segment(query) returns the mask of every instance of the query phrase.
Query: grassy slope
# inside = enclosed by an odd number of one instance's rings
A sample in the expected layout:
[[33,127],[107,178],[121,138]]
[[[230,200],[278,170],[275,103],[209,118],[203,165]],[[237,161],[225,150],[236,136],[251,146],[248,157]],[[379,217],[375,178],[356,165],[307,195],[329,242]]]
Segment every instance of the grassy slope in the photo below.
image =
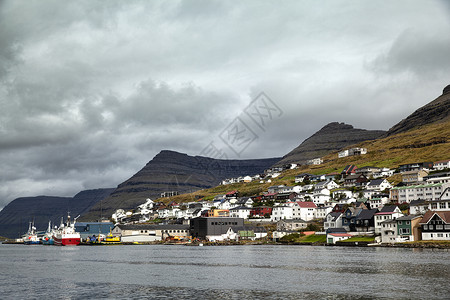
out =
[[[269,186],[278,184],[293,185],[295,175],[306,172],[316,174],[321,174],[335,172],[341,172],[344,167],[349,164],[353,164],[359,167],[367,166],[386,167],[395,168],[401,164],[426,161],[438,161],[450,158],[450,121],[438,124],[433,124],[417,128],[413,130],[377,140],[364,142],[353,147],[364,147],[368,149],[367,155],[349,157],[337,159],[337,151],[323,157],[324,164],[317,166],[302,166],[298,169],[285,171],[277,178],[273,179],[271,183],[260,184],[259,182],[243,183],[221,186],[199,191],[193,193],[180,195],[175,197],[160,199],[157,201],[175,201],[180,203],[184,202],[195,201],[195,196],[204,196],[206,200],[212,199],[215,195],[225,193],[232,190],[238,190],[242,196],[256,195],[266,191]],[[399,182],[400,177],[397,175],[390,180]],[[253,175],[251,174],[241,174],[244,175]]]

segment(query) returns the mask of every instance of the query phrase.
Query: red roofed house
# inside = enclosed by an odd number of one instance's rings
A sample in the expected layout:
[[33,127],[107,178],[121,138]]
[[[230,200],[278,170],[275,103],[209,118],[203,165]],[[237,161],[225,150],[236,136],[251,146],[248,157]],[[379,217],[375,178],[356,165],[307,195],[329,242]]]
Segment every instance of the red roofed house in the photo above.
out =
[[351,237],[352,237],[352,235],[347,233],[328,233],[327,236],[327,243],[331,244],[335,244],[338,241],[345,240]]
[[422,228],[422,240],[450,240],[450,211],[427,211],[419,223]]
[[299,201],[294,204],[293,209],[293,219],[301,219],[305,221],[309,221],[313,219],[314,219],[315,213],[317,206],[312,202],[303,202]]
[[238,191],[236,190],[234,190],[226,193],[225,197],[230,198],[234,197],[238,197]]

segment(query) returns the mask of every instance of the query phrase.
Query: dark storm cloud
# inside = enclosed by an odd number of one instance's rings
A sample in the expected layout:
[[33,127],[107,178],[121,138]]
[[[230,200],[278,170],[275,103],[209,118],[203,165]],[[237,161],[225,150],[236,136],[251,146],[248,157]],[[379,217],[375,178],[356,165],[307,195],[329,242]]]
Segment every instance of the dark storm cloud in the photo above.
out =
[[254,128],[258,138],[242,153],[241,157],[281,157],[327,123],[334,121],[346,122],[360,128],[387,129],[416,108],[435,98],[449,80],[444,76],[450,65],[448,56],[450,41],[444,33],[450,30],[448,3],[444,2],[397,1],[381,4],[375,1],[285,1],[281,4],[269,1],[248,1],[241,3],[221,1],[83,1],[72,2],[50,1],[1,1],[0,6],[0,157],[1,164],[0,207],[18,196],[45,194],[72,196],[81,189],[114,186],[131,176],[162,149],[171,149],[197,155],[213,140],[221,147],[219,135],[260,92],[264,91],[283,111],[282,117],[271,121],[264,130]]

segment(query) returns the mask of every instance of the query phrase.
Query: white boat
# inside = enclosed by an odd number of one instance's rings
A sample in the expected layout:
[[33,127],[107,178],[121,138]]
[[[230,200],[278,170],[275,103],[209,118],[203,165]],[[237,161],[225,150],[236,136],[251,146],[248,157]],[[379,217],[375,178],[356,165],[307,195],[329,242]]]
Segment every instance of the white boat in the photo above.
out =
[[34,226],[34,222],[29,222],[29,228],[27,232],[24,237],[24,244],[39,244],[40,242],[36,232],[36,227]]

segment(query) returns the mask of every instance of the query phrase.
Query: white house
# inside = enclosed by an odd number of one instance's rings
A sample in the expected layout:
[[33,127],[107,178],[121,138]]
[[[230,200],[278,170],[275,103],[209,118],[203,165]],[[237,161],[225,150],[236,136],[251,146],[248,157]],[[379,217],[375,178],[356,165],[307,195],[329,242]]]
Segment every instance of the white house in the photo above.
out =
[[397,206],[384,206],[382,210],[374,215],[375,220],[375,232],[376,234],[380,234],[382,230],[382,222],[388,220],[392,220],[397,218],[403,216],[403,215],[400,210]]
[[307,160],[307,165],[319,165],[323,163],[323,159],[321,158],[315,158],[313,159]]
[[409,203],[414,200],[423,200],[430,201],[435,200],[439,198],[446,188],[450,187],[450,183],[438,183],[436,184],[428,184],[407,186],[399,187],[395,187],[390,190],[390,199],[393,201],[397,201],[400,203]]
[[317,207],[315,213],[314,218],[317,219],[325,219],[326,216],[332,211],[333,207],[329,206],[320,206],[322,207]]
[[372,179],[366,187],[366,189],[374,191],[385,191],[383,190],[392,188],[392,185],[385,179],[374,179],[373,181]]
[[323,205],[327,202],[330,201],[330,190],[329,190],[325,188],[321,189],[315,189],[313,192],[312,200],[317,206],[322,205]]
[[317,206],[312,202],[301,202],[299,201],[294,204],[293,209],[293,219],[301,219],[305,221],[309,221],[314,219]]
[[380,223],[381,232],[380,230],[381,236],[381,243],[393,243],[397,242],[397,236],[398,238],[397,229],[397,221],[393,219],[389,219],[385,220]]
[[339,186],[338,184],[333,181],[335,180],[328,180],[330,181],[326,181],[320,182],[315,184],[314,187],[315,190],[320,189],[326,189],[330,190],[334,189],[339,188]]
[[372,209],[376,208],[380,209],[386,205],[388,202],[389,204],[389,198],[387,197],[374,197],[366,201],[370,204],[370,208]]
[[325,231],[330,228],[342,228],[342,213],[340,212],[330,212],[326,217],[324,221],[324,229]]
[[327,236],[327,243],[330,244],[335,244],[336,242],[348,239],[352,237],[352,235],[347,233],[328,233]]
[[444,161],[440,161],[434,162],[433,167],[433,169],[438,170],[449,169],[450,167],[450,160],[442,160]]
[[283,219],[293,219],[293,209],[292,205],[289,205],[285,204],[287,205],[282,205],[273,207],[271,216],[271,220],[272,222],[276,222]]
[[240,206],[238,207],[232,208],[229,210],[230,214],[230,217],[248,219],[250,215],[251,208],[249,208],[244,206]]

